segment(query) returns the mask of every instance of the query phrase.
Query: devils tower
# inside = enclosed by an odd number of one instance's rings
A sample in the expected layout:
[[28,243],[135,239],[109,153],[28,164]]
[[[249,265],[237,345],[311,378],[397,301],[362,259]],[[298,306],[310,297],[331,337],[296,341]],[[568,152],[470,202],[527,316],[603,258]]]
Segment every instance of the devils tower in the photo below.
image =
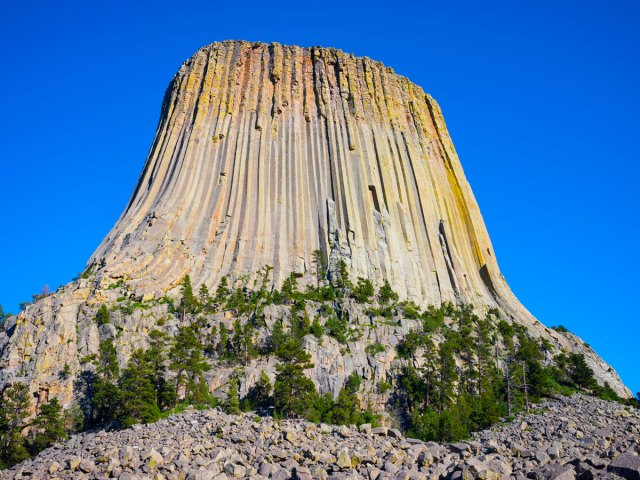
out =
[[332,49],[224,42],[202,48],[182,66],[167,90],[156,137],[133,195],[119,221],[91,258],[89,265],[100,265],[100,275],[112,278],[127,277],[139,293],[169,290],[188,272],[195,284],[215,285],[223,275],[252,274],[265,265],[273,265],[276,285],[291,272],[303,277],[311,272],[312,252],[319,248],[331,261],[343,257],[353,277],[364,276],[377,283],[387,279],[400,295],[427,305],[447,301],[499,306],[525,320],[529,315],[514,298],[499,271],[486,228],[451,141],[438,104],[419,87],[378,62]]
[[[119,220],[88,261],[85,275],[9,319],[5,332],[0,333],[0,384],[17,380],[26,381],[39,401],[58,395],[66,405],[76,397],[75,381],[106,337],[113,340],[120,362],[125,363],[134,349],[148,346],[148,332],[155,327],[180,323],[167,314],[165,302],[176,297],[180,283],[189,274],[192,283],[213,290],[223,279],[242,280],[249,291],[263,266],[273,266],[269,282],[277,288],[292,272],[302,286],[314,281],[314,252],[320,251],[327,261],[328,275],[334,275],[339,265],[345,265],[351,279],[368,278],[377,288],[386,280],[399,296],[418,305],[472,304],[480,311],[496,308],[506,320],[525,327],[529,335],[546,341],[554,351],[581,352],[601,385],[606,382],[622,397],[630,394],[615,372],[576,336],[551,331],[538,322],[516,299],[500,272],[487,230],[436,101],[411,81],[378,62],[328,48],[306,48],[228,40],[201,48],[181,66],[165,93],[156,135],[133,194]],[[312,353],[315,366],[310,376],[321,390],[335,392],[350,373],[358,372],[373,386],[392,369],[393,355],[374,361],[365,357],[365,340],[392,344],[412,329],[400,320],[398,329],[361,327],[362,335],[345,349],[307,339],[305,346]],[[111,324],[97,326],[93,318],[102,304],[111,307]],[[245,393],[260,371],[249,370],[240,391]],[[207,377],[212,391],[222,383],[215,371]],[[229,321],[222,313],[211,316],[212,323]],[[265,318],[266,326],[277,313],[274,308]]]

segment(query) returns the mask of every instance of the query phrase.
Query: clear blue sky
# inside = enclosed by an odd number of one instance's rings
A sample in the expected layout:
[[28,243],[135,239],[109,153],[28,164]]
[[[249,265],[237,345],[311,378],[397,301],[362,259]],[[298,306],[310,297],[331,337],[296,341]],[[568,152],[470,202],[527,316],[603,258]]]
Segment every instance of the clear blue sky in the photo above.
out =
[[522,302],[546,325],[562,324],[578,334],[616,368],[633,392],[640,390],[638,292],[640,199],[638,145],[640,130],[640,3],[635,0],[413,2],[194,2],[186,0],[178,2],[31,2],[5,2],[0,22],[1,96],[0,134],[2,233],[0,237],[0,304],[12,311],[46,284],[54,288],[74,277],[121,213],[133,189],[154,134],[164,90],[179,65],[199,47],[216,40],[241,39],[291,44],[332,46],[380,60],[422,86],[440,102],[467,175],[483,212],[503,273]]

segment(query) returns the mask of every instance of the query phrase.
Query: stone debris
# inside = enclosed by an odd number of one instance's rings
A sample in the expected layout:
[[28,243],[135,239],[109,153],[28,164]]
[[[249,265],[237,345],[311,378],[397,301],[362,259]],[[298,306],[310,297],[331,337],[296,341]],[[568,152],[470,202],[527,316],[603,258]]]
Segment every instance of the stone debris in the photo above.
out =
[[0,474],[0,479],[55,479],[182,480],[269,479],[282,480],[341,479],[392,480],[515,479],[559,480],[580,479],[640,479],[640,411],[581,395],[557,397],[537,406],[535,413],[518,415],[511,423],[477,433],[470,440],[443,445],[403,437],[397,429],[321,425],[295,420],[278,421],[268,417],[255,423],[253,413],[230,417],[217,409],[202,411],[190,410],[150,425],[138,426],[115,432],[93,432],[80,434]]

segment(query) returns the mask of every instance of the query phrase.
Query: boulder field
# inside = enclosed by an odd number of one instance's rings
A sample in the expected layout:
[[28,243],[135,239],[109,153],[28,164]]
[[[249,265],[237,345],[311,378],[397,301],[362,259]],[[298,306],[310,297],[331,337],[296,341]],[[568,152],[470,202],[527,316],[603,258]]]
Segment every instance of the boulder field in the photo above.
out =
[[296,420],[278,420],[268,417],[256,417],[252,414],[226,415],[217,409],[201,411],[191,410],[149,425],[138,425],[122,431],[100,431],[80,434],[0,474],[0,479],[100,479],[115,478],[120,480],[155,479],[219,480],[240,478],[285,480],[336,479],[402,480],[417,479],[593,479],[640,479],[640,410],[582,395],[569,397],[555,397],[535,406],[531,413],[518,415],[512,421],[475,434],[471,439],[453,444],[438,444],[404,437],[399,430],[387,427],[318,425]]

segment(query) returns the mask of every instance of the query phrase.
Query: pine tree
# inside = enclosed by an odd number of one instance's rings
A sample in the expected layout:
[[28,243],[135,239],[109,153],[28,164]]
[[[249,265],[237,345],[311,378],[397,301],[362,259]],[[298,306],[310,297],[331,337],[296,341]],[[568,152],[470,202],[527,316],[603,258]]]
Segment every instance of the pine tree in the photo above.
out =
[[98,310],[95,319],[96,322],[99,326],[110,323],[110,314],[106,304],[102,304],[100,308]]
[[149,333],[150,345],[145,353],[145,357],[151,370],[150,379],[156,393],[156,403],[161,410],[173,407],[177,400],[175,389],[172,387],[167,379],[167,360],[166,345],[168,334],[164,332],[154,329]]
[[227,276],[223,276],[217,286],[214,298],[214,303],[219,306],[221,306],[225,304],[227,300],[229,293],[228,284],[228,280]]
[[225,325],[221,323],[220,326],[220,338],[217,346],[217,350],[219,358],[224,359],[229,358],[230,348],[230,344],[228,330]]
[[287,335],[285,334],[283,325],[281,321],[276,320],[272,329],[272,331],[268,341],[267,349],[269,353],[276,353],[280,348],[287,340]]
[[589,390],[594,389],[597,385],[595,380],[593,371],[586,362],[583,354],[572,353],[568,358],[570,373],[570,377],[574,384],[580,388]]
[[244,410],[266,411],[273,401],[271,394],[273,388],[270,379],[263,369],[256,383],[249,391],[246,398],[244,400]]
[[178,333],[175,337],[171,348],[169,352],[169,368],[176,373],[176,395],[180,395],[181,391],[184,390],[184,398],[188,401],[192,401],[192,398],[198,388],[203,382],[203,373],[208,369],[208,365],[203,355],[204,346],[202,345],[192,327],[188,326],[179,327]]
[[326,259],[321,250],[317,249],[312,252],[312,264],[314,268],[314,274],[316,278],[317,286],[320,287],[326,280],[326,269],[327,271]]
[[324,336],[324,331],[323,327],[320,323],[319,317],[316,315],[310,327],[310,331],[317,339],[322,340],[323,334]]
[[348,273],[346,262],[342,258],[337,261],[337,273],[336,278],[334,284],[335,287],[343,292],[350,291],[353,286]]
[[304,375],[304,370],[313,367],[310,361],[310,355],[302,349],[296,341],[292,339],[281,346],[278,351],[278,357],[284,362],[276,367],[277,373],[274,388],[274,401],[276,414],[283,417],[306,417],[313,404],[313,399],[316,394],[315,384]]
[[211,309],[212,299],[206,284],[202,284],[199,289],[199,302],[203,309],[208,313]]
[[32,423],[31,428],[33,439],[31,443],[31,450],[35,454],[41,451],[59,441],[67,438],[62,412],[63,410],[57,398],[54,397],[44,404],[42,406],[38,415]]
[[127,427],[139,422],[148,423],[155,421],[159,418],[160,412],[157,402],[157,397],[153,382],[154,376],[154,372],[148,358],[142,350],[136,350],[133,354],[119,381],[119,387],[121,394],[121,404],[119,417],[123,426]]
[[225,400],[223,407],[224,410],[227,414],[236,415],[241,414],[239,398],[239,394],[238,377],[232,376],[229,380],[226,393],[227,397]]
[[399,297],[397,293],[393,290],[390,284],[386,278],[383,284],[380,288],[378,294],[378,301],[384,305],[398,301]]
[[369,303],[371,299],[375,292],[372,282],[368,279],[361,277],[359,277],[356,285],[353,289],[352,295],[358,302],[363,303]]
[[94,420],[99,425],[108,423],[116,419],[120,403],[121,392],[115,384],[119,375],[119,366],[115,347],[112,339],[108,339],[100,343],[99,350],[98,364],[96,368],[96,375],[93,380],[93,388],[92,403]]
[[4,390],[0,396],[0,431],[0,465],[11,466],[24,460],[29,458],[29,452],[27,451],[25,439],[22,435],[22,430],[26,423],[26,418],[28,417],[30,404],[30,395],[28,385],[21,383],[15,383]]
[[184,319],[187,314],[193,314],[197,313],[198,309],[198,302],[196,298],[193,293],[190,277],[189,275],[186,275],[183,280],[181,287],[181,298],[180,309]]
[[289,302],[293,302],[297,300],[300,295],[299,294],[297,282],[297,278],[294,272],[291,272],[284,282],[281,288],[281,293],[285,300]]
[[233,349],[233,356],[244,365],[248,365],[249,361],[256,356],[257,352],[253,343],[254,327],[248,322],[243,325],[241,324],[239,318],[234,322],[233,337],[232,341]]

